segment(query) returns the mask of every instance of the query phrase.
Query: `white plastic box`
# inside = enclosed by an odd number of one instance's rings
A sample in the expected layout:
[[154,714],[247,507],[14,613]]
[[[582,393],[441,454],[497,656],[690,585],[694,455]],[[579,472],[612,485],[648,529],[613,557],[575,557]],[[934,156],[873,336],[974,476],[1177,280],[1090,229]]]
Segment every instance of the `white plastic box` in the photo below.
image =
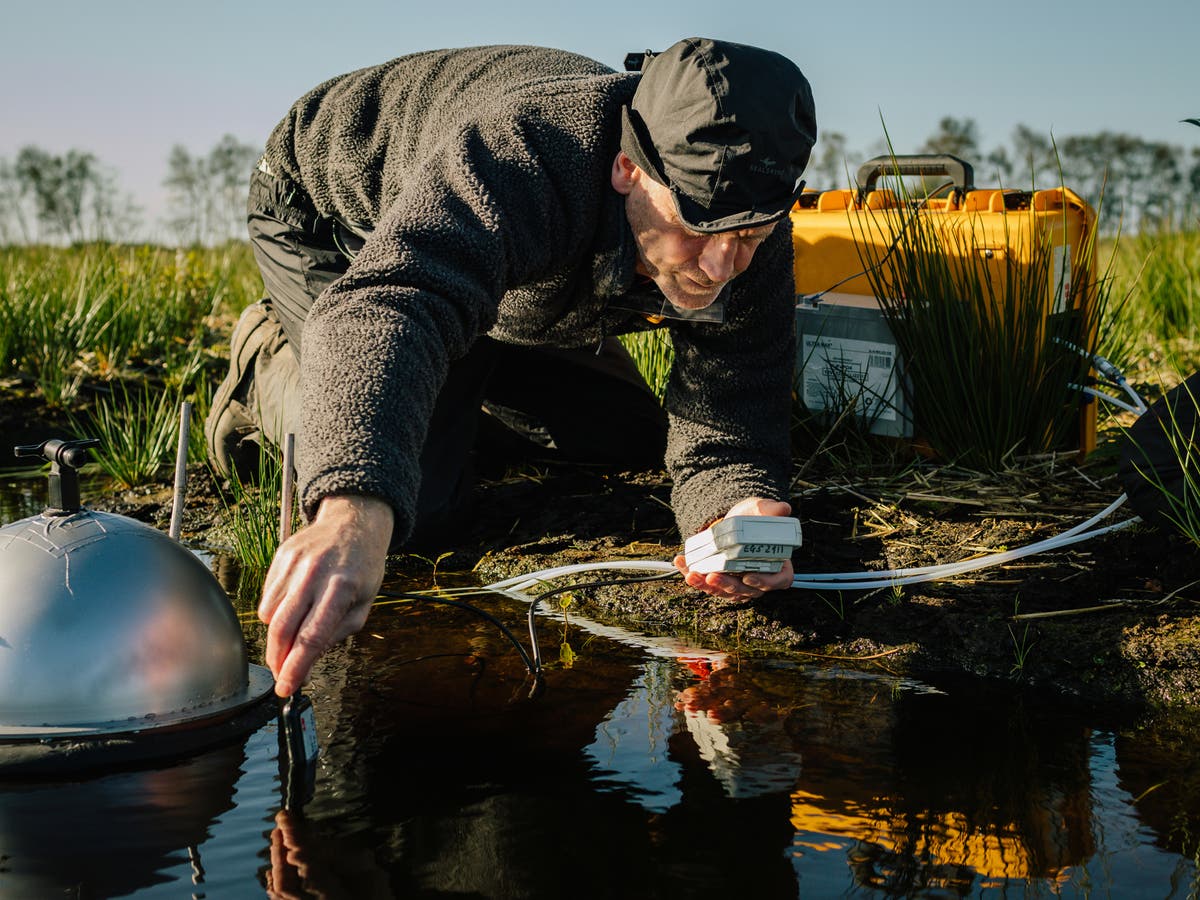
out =
[[802,538],[799,520],[793,517],[763,516],[734,516],[717,522],[710,528],[687,539],[685,543],[685,556],[689,570],[702,573],[717,572],[779,572],[784,562],[801,543]]
[[912,415],[904,391],[904,363],[883,313],[874,297],[852,294],[827,293],[815,305],[802,300],[796,306],[797,356],[795,372],[796,390],[808,410],[836,417],[851,404],[860,423],[871,434],[912,439],[914,432]]

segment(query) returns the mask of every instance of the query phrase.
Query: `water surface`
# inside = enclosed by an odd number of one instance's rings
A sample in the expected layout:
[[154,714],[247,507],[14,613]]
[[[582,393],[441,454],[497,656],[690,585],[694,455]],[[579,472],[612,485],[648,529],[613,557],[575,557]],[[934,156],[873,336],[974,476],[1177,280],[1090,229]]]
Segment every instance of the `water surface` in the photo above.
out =
[[[276,723],[217,749],[159,765],[74,779],[0,783],[0,897],[164,897],[486,897],[1196,897],[1200,892],[1196,855],[1200,823],[1200,761],[1191,727],[1177,718],[1143,721],[1076,709],[1006,688],[923,683],[877,668],[866,671],[714,651],[681,638],[590,627],[576,615],[542,617],[539,631],[549,667],[544,695],[532,701],[522,661],[492,626],[458,609],[392,602],[375,608],[365,630],[324,658],[310,684],[322,749],[314,796],[301,810],[282,811]],[[523,603],[490,595],[476,601],[520,632]],[[252,659],[261,657],[263,631],[252,617],[253,593],[243,586],[245,631]],[[20,485],[0,487],[0,516],[29,513]],[[218,556],[210,558],[229,590],[237,591],[237,569]]]

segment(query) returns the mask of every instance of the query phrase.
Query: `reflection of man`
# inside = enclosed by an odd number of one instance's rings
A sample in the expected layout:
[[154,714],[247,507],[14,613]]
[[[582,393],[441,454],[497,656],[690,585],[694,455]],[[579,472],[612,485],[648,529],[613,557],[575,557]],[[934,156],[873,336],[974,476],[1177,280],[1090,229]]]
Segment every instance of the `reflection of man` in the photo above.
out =
[[705,678],[680,692],[675,706],[683,712],[686,728],[702,757],[729,797],[740,798],[789,791],[799,778],[802,760],[784,729],[784,717],[754,685],[739,677],[739,672],[721,663]]
[[275,825],[270,834],[270,866],[260,871],[267,896],[273,900],[336,900],[342,898],[379,897],[391,895],[386,873],[380,866],[373,851],[364,847],[349,847],[342,843],[337,844],[336,854],[328,852],[326,842],[308,826],[304,818],[281,809],[275,816]]
[[[739,799],[777,795],[785,797],[800,777],[802,761],[784,727],[786,718],[766,694],[734,667],[728,667],[723,654],[709,654],[670,660],[659,658],[648,659],[634,687],[596,728],[596,738],[584,751],[609,782],[626,786],[646,810],[663,813],[685,801],[681,785],[688,760],[698,757],[720,785],[726,797]],[[697,679],[683,688],[679,663],[683,663]]]
[[[282,695],[295,690],[323,650],[362,626],[381,580],[388,547],[437,535],[461,519],[469,492],[468,464],[481,399],[539,427],[565,455],[632,465],[665,460],[673,481],[672,505],[684,536],[729,513],[786,515],[794,312],[789,233],[783,227],[816,135],[809,83],[791,62],[769,51],[705,39],[686,39],[647,61],[642,75],[619,73],[572,53],[528,47],[492,47],[419,54],[333,79],[303,97],[274,131],[252,182],[249,214],[252,239],[269,297],[244,315],[233,340],[231,372],[215,398],[206,431],[213,458],[224,468],[236,462],[247,434],[298,432],[302,506],[311,523],[281,548],[267,578],[260,613],[270,624],[267,657]],[[676,353],[663,416],[611,335],[667,327]],[[790,585],[792,573],[732,575],[690,573],[678,559],[689,585],[724,596],[753,596]]]

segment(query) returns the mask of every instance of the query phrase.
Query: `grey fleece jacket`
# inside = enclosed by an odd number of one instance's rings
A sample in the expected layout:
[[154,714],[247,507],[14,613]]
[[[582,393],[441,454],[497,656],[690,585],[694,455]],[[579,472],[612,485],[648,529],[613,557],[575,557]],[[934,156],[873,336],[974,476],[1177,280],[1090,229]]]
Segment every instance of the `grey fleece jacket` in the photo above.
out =
[[[618,145],[620,107],[631,98],[639,77],[563,51],[513,46],[436,51],[409,56],[329,80],[301,98],[268,138],[267,163],[309,195],[318,212],[356,226],[369,237],[345,275],[316,299],[302,332],[303,436],[299,458],[302,504],[309,517],[326,494],[367,494],[385,499],[395,511],[394,542],[411,533],[420,474],[418,459],[435,401],[449,366],[482,334],[513,344],[570,347],[595,345],[607,335],[651,328],[634,295],[636,248],[624,214],[624,198],[610,187],[610,170]],[[676,355],[665,402],[670,421],[666,463],[673,480],[672,501],[681,533],[687,536],[746,496],[786,498],[790,459],[788,428],[794,336],[790,233],[781,225],[759,249],[751,266],[724,294],[725,322],[667,321]]]

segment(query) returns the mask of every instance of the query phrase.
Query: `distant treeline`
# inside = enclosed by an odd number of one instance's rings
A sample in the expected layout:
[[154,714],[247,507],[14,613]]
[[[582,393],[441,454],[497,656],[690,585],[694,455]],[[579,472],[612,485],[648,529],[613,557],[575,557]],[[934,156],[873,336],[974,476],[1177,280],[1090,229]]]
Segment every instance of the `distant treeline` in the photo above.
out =
[[[1148,141],[1134,135],[1107,131],[1091,134],[1061,136],[1041,133],[1023,124],[1013,130],[1009,145],[983,150],[974,118],[942,117],[935,132],[916,148],[893,147],[896,154],[921,153],[953,154],[973,164],[977,186],[1030,190],[1065,185],[1087,200],[1099,213],[1102,232],[1111,234],[1120,228],[1126,231],[1181,225],[1194,229],[1200,210],[1200,148]],[[885,141],[864,155],[849,151],[844,134],[829,131],[820,137],[806,176],[810,188],[848,187],[859,165],[868,158],[889,153]],[[1181,122],[1181,134],[1189,128]]]
[[[123,191],[115,174],[91,153],[74,148],[59,156],[32,145],[23,147],[13,159],[0,158],[0,244],[131,240],[147,224],[131,196]],[[226,134],[207,154],[193,155],[182,145],[172,147],[163,184],[168,190],[168,213],[159,224],[180,245],[211,244],[245,237],[245,202],[249,173],[260,151]]]
[[[1193,226],[1200,207],[1200,150],[1108,131],[1083,135],[1051,136],[1019,124],[1007,144],[984,151],[975,119],[946,117],[919,147],[894,147],[896,153],[950,153],[973,163],[978,185],[1031,189],[1065,184],[1098,208],[1104,233],[1177,225]],[[0,244],[130,239],[147,224],[132,198],[123,191],[115,174],[91,153],[76,148],[58,156],[33,145],[24,147],[12,159],[0,158]],[[180,245],[209,244],[244,237],[245,187],[258,150],[226,134],[207,154],[193,155],[179,144],[169,154],[164,182],[169,197],[167,217],[158,224]],[[844,135],[832,130],[821,135],[806,176],[810,188],[822,189],[847,187],[859,165],[868,158],[889,152],[885,143],[863,153],[851,150]]]

